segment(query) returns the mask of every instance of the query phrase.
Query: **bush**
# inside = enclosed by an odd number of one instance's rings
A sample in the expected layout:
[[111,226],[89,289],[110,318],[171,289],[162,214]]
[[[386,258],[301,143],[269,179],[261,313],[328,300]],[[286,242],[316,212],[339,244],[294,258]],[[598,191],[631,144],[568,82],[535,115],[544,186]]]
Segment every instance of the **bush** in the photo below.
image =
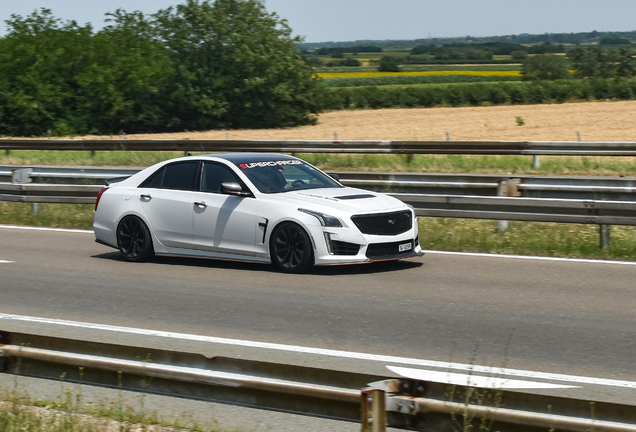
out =
[[511,55],[511,60],[519,62],[525,60],[528,56],[528,52],[524,50],[516,50],[511,52],[510,57]]
[[379,71],[384,72],[399,72],[400,68],[399,67],[399,63],[400,59],[395,56],[382,56],[380,60]]
[[523,79],[527,81],[548,80],[554,80],[571,78],[571,75],[569,71],[570,65],[565,57],[557,55],[537,55],[535,56],[531,56],[525,59],[522,66],[522,72]]
[[540,81],[509,83],[492,83],[400,86],[333,88],[328,92],[326,109],[351,109],[405,107],[464,106],[468,105],[477,106],[487,103],[494,105],[511,103],[516,104],[538,104],[546,102],[565,102],[571,100],[606,99],[636,99],[636,79],[628,80],[574,80]]

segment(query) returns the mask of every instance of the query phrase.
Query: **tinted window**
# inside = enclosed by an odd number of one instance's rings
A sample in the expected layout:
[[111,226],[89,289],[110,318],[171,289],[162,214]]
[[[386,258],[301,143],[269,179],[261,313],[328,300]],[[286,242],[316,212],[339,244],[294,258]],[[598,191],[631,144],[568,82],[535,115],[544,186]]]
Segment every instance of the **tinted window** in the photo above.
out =
[[155,173],[140,185],[140,187],[155,188],[186,190],[196,190],[196,181],[199,164],[198,160],[191,162],[181,162],[168,165]]
[[201,179],[201,191],[205,192],[220,193],[220,189],[221,183],[228,182],[242,184],[234,173],[228,168],[220,164],[208,163],[204,163]]
[[140,187],[155,188],[161,188],[161,185],[163,180],[163,176],[165,172],[165,167],[162,167],[161,169],[156,172],[152,175],[140,185]]
[[169,165],[166,168],[162,184],[162,188],[167,189],[190,190],[195,190],[196,184],[196,178],[199,162],[187,162],[185,163],[177,163]]

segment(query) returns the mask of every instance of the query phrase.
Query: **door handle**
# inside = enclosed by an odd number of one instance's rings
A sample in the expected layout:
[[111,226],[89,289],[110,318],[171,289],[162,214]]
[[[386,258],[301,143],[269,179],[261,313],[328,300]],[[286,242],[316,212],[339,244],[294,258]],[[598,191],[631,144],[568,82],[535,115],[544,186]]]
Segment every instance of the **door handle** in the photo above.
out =
[[152,199],[152,196],[149,194],[142,194],[139,196],[143,199],[150,200]]
[[205,202],[201,201],[199,202],[194,202],[194,204],[198,206],[203,208],[207,207],[207,204]]

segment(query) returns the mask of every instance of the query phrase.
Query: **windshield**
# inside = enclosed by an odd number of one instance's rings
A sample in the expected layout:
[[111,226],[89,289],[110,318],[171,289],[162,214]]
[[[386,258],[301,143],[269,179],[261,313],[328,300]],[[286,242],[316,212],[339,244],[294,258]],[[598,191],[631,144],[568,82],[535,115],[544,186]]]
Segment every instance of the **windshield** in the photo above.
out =
[[277,193],[298,190],[342,187],[335,180],[308,164],[301,160],[295,159],[277,160],[248,163],[237,163],[238,166],[260,192],[265,193]]

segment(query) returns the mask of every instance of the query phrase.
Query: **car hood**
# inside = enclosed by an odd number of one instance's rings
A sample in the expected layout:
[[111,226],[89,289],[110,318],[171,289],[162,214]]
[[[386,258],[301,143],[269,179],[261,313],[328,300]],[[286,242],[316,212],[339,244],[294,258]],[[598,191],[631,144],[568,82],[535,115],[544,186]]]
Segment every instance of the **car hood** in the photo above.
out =
[[[344,188],[324,188],[285,192],[279,195],[280,197],[293,202],[297,202],[299,206],[306,204],[316,205],[327,207],[354,214],[400,210],[407,207],[402,201],[387,195],[381,193],[368,191],[360,189],[346,187]],[[313,206],[309,206],[308,209],[313,209]]]

